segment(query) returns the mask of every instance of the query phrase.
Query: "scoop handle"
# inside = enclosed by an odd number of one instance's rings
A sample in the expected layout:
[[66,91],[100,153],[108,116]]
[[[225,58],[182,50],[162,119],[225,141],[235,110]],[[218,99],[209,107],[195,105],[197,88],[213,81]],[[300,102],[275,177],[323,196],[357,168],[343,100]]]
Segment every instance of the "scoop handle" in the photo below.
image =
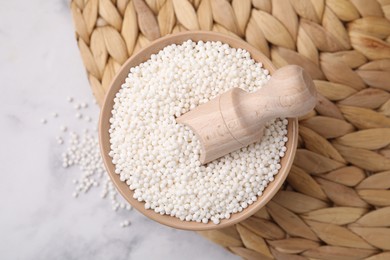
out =
[[267,120],[282,117],[296,117],[304,115],[312,110],[317,102],[316,91],[314,84],[308,73],[304,71],[302,67],[295,65],[288,65],[277,70],[272,76],[268,83],[255,93],[248,93],[247,96],[242,98],[242,108],[247,111],[252,110],[258,115]]
[[258,141],[262,138],[264,127],[269,120],[280,117],[296,117],[304,114],[313,109],[316,103],[316,92],[313,82],[310,77],[301,67],[294,65],[289,65],[278,70],[274,73],[268,83],[255,93],[249,93],[240,88],[234,88],[201,105],[187,113],[179,117],[176,121],[189,126],[199,138],[202,149],[200,159],[203,164],[218,158],[236,150]]
[[219,105],[221,116],[226,127],[233,138],[242,145],[247,145],[261,139],[264,127],[267,122],[273,119],[283,117],[297,117],[307,113],[314,108],[317,101],[315,88],[312,79],[300,66],[294,65],[288,65],[276,71],[268,82],[259,90],[253,93],[249,93],[241,89],[236,88],[221,95]]

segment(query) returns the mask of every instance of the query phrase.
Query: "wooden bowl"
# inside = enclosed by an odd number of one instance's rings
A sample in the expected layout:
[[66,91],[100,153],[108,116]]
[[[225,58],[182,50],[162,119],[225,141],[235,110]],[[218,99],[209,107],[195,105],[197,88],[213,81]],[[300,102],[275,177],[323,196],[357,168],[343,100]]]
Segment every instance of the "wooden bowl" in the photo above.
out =
[[218,229],[233,225],[251,216],[266,204],[276,193],[282,185],[288,174],[292,164],[297,146],[298,134],[298,122],[296,118],[289,119],[288,130],[288,142],[286,143],[287,149],[285,155],[281,160],[281,168],[275,178],[263,192],[263,195],[255,202],[241,212],[232,214],[230,219],[221,220],[220,224],[215,224],[211,221],[207,224],[202,223],[182,221],[177,218],[166,215],[161,215],[151,210],[144,209],[144,202],[140,202],[133,198],[133,193],[125,182],[120,181],[119,175],[115,173],[115,167],[109,155],[110,147],[110,137],[108,131],[110,127],[109,121],[114,103],[114,97],[125,81],[131,67],[134,67],[148,60],[152,54],[156,54],[165,47],[172,44],[180,44],[187,40],[200,41],[220,41],[227,44],[231,47],[245,49],[250,53],[252,58],[258,62],[263,63],[263,67],[269,70],[271,74],[275,71],[275,67],[267,57],[250,45],[242,40],[218,33],[198,31],[200,32],[186,32],[163,37],[155,41],[145,48],[141,50],[126,61],[112,82],[104,101],[100,116],[99,129],[99,141],[104,163],[110,177],[116,187],[124,198],[136,209],[146,216],[162,224],[180,229],[201,231],[202,230]]

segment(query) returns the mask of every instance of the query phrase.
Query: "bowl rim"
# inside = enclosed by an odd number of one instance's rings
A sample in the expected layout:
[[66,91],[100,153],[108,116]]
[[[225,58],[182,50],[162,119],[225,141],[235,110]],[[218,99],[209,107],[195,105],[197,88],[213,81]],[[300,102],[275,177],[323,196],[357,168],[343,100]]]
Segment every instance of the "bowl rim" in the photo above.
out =
[[272,74],[276,69],[270,60],[261,52],[241,39],[235,38],[221,33],[202,31],[193,31],[167,35],[156,40],[129,58],[121,67],[111,82],[109,87],[105,95],[99,118],[99,144],[101,153],[106,170],[119,193],[137,210],[147,217],[164,225],[179,229],[198,231],[211,230],[224,228],[238,223],[250,217],[269,202],[280,188],[284,182],[289,172],[293,162],[298,141],[298,118],[289,118],[288,131],[287,135],[289,139],[286,144],[287,148],[285,155],[281,160],[281,168],[273,181],[269,183],[258,200],[251,205],[239,212],[231,214],[230,219],[224,219],[218,224],[214,224],[211,220],[206,224],[193,221],[182,221],[178,218],[167,215],[161,215],[153,210],[144,208],[145,202],[140,202],[133,198],[134,191],[130,190],[127,184],[119,179],[119,175],[114,172],[115,166],[112,162],[111,158],[108,154],[110,150],[110,136],[108,130],[110,126],[109,120],[114,102],[114,97],[121,87],[129,73],[130,68],[136,66],[150,58],[151,54],[155,54],[166,46],[173,44],[180,44],[188,40],[199,41],[220,41],[227,44],[231,47],[244,49],[248,51],[256,62],[261,62],[266,69]]

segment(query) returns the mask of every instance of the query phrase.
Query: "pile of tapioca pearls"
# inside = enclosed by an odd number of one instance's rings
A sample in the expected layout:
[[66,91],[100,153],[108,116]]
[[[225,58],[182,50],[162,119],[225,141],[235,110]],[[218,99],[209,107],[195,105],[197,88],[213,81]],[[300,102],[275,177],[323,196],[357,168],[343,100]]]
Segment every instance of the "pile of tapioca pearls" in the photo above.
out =
[[270,78],[269,72],[251,58],[246,50],[232,48],[220,42],[197,42],[187,41],[179,45],[174,44],[166,47],[157,54],[151,56],[149,60],[131,69],[122,87],[115,97],[109,129],[111,148],[110,155],[121,180],[127,183],[130,189],[134,191],[134,198],[144,203],[146,209],[151,209],[157,213],[173,216],[185,221],[193,221],[207,223],[211,220],[216,225],[223,219],[229,219],[233,213],[240,212],[256,201],[281,168],[280,159],[285,155],[287,138],[287,119],[276,119],[266,125],[265,134],[261,141],[204,165],[199,162],[200,144],[193,132],[187,127],[176,123],[175,118],[222,93],[234,87],[239,87],[251,92],[261,88]]

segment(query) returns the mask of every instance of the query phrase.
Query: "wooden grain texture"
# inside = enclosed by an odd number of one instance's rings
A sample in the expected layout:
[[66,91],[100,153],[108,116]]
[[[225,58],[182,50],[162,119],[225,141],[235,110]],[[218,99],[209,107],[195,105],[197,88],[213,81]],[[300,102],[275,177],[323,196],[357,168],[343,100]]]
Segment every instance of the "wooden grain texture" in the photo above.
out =
[[259,50],[266,56],[269,58],[270,56],[270,52],[268,44],[265,38],[263,33],[253,18],[250,18],[245,31],[246,41]]
[[298,28],[297,45],[297,49],[298,53],[299,53],[306,57],[310,60],[315,64],[316,64],[315,68],[320,69],[318,68],[319,62],[319,54],[317,49],[313,41],[303,28],[299,26]]
[[121,32],[123,38],[126,44],[128,55],[131,55],[133,52],[136,44],[139,28],[137,18],[137,16],[133,2],[130,2],[126,7],[124,13],[123,24]]
[[352,124],[356,127],[360,129],[383,128],[390,128],[390,118],[375,111],[367,108],[363,108],[351,106],[340,105],[339,107],[345,118]]
[[326,3],[327,7],[329,7],[337,16],[341,21],[353,21],[359,18],[360,16],[358,11],[354,5],[348,0],[327,0]]
[[[190,0],[176,1],[176,10],[173,0],[115,0],[73,0],[70,7],[75,27],[76,38],[92,90],[100,105],[112,79],[119,68],[119,64],[152,40],[167,34],[190,29],[215,30],[242,38],[271,58],[275,65],[297,64],[306,68],[315,81],[317,91],[325,98],[336,105],[342,116],[335,114],[335,108],[325,101],[311,113],[301,118],[300,124],[306,128],[301,130],[300,151],[297,155],[294,169],[284,188],[274,197],[270,212],[264,207],[252,217],[238,225],[220,230],[203,232],[204,236],[225,247],[233,253],[247,259],[363,259],[376,260],[390,258],[390,251],[388,247],[390,166],[386,153],[389,149],[390,107],[389,93],[390,51],[389,23],[390,15],[390,0],[248,0],[244,1],[232,0]],[[314,240],[290,235],[292,228],[291,223],[280,214],[287,211],[289,216],[299,217],[321,240],[321,244]],[[336,203],[349,204],[342,206]]]
[[361,182],[366,179],[366,175],[365,171],[360,168],[353,166],[347,166],[322,175],[320,176],[323,178],[332,181],[336,183],[342,184],[346,186],[354,187],[355,186]]
[[390,190],[373,190],[359,189],[357,192],[362,199],[371,204],[377,206],[390,206]]
[[369,17],[364,17],[360,19],[357,19],[348,24],[348,30],[357,31],[363,32],[372,36],[382,39],[384,39],[389,36],[390,32],[390,21],[383,17],[367,16]]
[[322,179],[323,178],[316,178],[316,180],[329,198],[336,204],[334,205],[342,206],[346,206],[359,207],[368,208],[369,206],[366,202],[359,197],[358,193],[353,189],[344,185],[330,181]]
[[357,68],[363,65],[367,62],[367,58],[362,54],[359,52],[355,50],[349,50],[347,51],[342,51],[330,54],[333,56],[333,57],[342,61],[348,65],[351,69]]
[[275,47],[273,48],[272,49],[271,56],[276,58],[277,57],[279,58],[281,63],[282,62],[288,64],[293,64],[298,65],[304,68],[306,72],[310,75],[312,79],[325,79],[325,77],[321,70],[319,69],[317,65],[308,58],[301,54],[284,47]]
[[299,134],[303,139],[306,148],[311,151],[332,159],[333,159],[342,163],[346,163],[346,162],[336,149],[333,147],[331,143],[327,141],[327,139],[318,134],[309,128],[307,128],[303,126],[301,126],[299,130]]
[[303,125],[311,129],[325,138],[334,138],[342,136],[346,134],[354,131],[354,126],[347,121],[334,118],[330,117],[318,116],[313,117],[309,118],[300,122]]
[[339,225],[344,225],[348,224],[353,223],[357,220],[363,215],[369,211],[365,208],[353,207],[333,207],[331,208],[327,208],[315,210],[307,213],[303,215],[303,218],[306,219],[315,221],[319,222],[328,223]]
[[272,258],[272,254],[271,254],[267,245],[264,239],[260,236],[241,225],[237,225],[237,230],[240,235],[242,239],[242,241],[246,248],[253,250],[262,254],[268,257]]
[[363,80],[366,84],[375,88],[379,88],[389,92],[390,88],[390,87],[388,83],[390,79],[390,76],[388,71],[373,70],[361,70],[363,71],[358,70],[357,72],[358,74]]
[[308,172],[308,173],[317,175],[325,173],[342,167],[345,166],[345,163],[334,160],[317,153],[310,151],[306,149],[298,149],[296,154],[295,163],[295,164]]
[[195,10],[191,3],[186,0],[172,0],[177,19],[186,29],[191,30],[199,30],[199,26]]
[[368,249],[352,248],[336,246],[321,246],[314,249],[311,249],[306,251],[301,255],[303,255],[312,259],[324,259],[345,260],[366,259],[366,257],[370,256],[376,253],[378,251],[374,249]]
[[332,101],[344,100],[346,98],[358,92],[357,91],[357,90],[346,85],[344,85],[327,81],[319,80],[314,80],[315,85],[318,92],[325,97]]
[[303,220],[299,218],[296,214],[273,202],[269,202],[267,205],[267,210],[271,216],[279,226],[283,228],[286,233],[292,236],[306,238],[312,240],[318,240],[317,236],[313,232],[306,224]]
[[[389,100],[389,96],[390,96],[386,91],[379,89],[370,87],[362,90],[357,93],[352,95],[345,99],[337,103],[343,105],[360,107],[372,109],[377,109],[387,101]],[[376,76],[380,78],[380,74]],[[370,71],[363,71],[366,72],[370,73]],[[375,75],[373,75],[369,77],[373,77]]]
[[162,36],[169,34],[172,30],[174,26],[176,23],[176,18],[175,14],[174,7],[172,0],[167,0],[161,9],[157,16],[158,22],[160,28],[160,32]]
[[320,56],[320,63],[323,71],[326,77],[329,81],[346,85],[350,86],[355,89],[358,90],[365,88],[365,84],[363,80],[349,67],[347,63],[340,59],[334,58],[332,54],[326,53],[322,53]]
[[366,178],[360,182],[356,189],[382,189],[387,190],[385,189],[390,189],[390,171],[386,171],[378,173],[377,173]]
[[355,233],[364,238],[367,242],[376,247],[385,250],[390,250],[390,244],[388,240],[390,236],[390,228],[378,227],[369,228],[363,227],[351,227],[350,229]]
[[331,117],[339,119],[344,120],[344,118],[339,108],[333,103],[328,99],[319,93],[317,95],[317,103],[315,107],[316,112],[320,115],[325,116]]
[[243,245],[243,241],[242,243],[239,233],[236,231],[235,227],[234,229],[230,228],[231,229],[227,229],[219,231],[203,231],[199,232],[201,235],[214,242],[226,247],[239,247]]
[[376,128],[372,129],[368,129],[362,130],[347,134],[343,136],[336,139],[337,143],[348,146],[353,147],[371,150],[376,150],[388,146],[390,143],[390,128]]
[[364,54],[367,58],[371,60],[388,59],[390,58],[390,45],[388,42],[384,41],[379,38],[363,33],[359,31],[354,31],[349,31],[349,35],[352,47],[358,51]]
[[386,252],[379,253],[371,256],[365,259],[368,260],[386,260],[390,258],[390,251],[386,251]]
[[296,190],[306,195],[325,201],[327,200],[327,197],[324,192],[316,181],[307,173],[302,169],[296,166],[293,166],[288,177],[288,181],[291,186]]
[[360,218],[355,222],[356,226],[375,227],[389,227],[390,225],[390,217],[389,219],[390,213],[390,207],[384,207],[372,211],[366,214]]
[[[210,162],[255,142],[262,138],[266,123],[272,120],[283,117],[296,117],[304,115],[310,112],[316,104],[317,100],[317,94],[312,80],[308,73],[301,67],[294,65],[289,65],[271,72],[273,76],[261,89],[253,93],[249,93],[239,88],[234,88],[205,103],[176,118],[177,123],[189,126],[199,139],[201,144],[200,163],[205,164]],[[270,61],[265,56],[260,56],[256,59],[265,64]],[[337,151],[333,148],[333,156],[337,156]],[[228,122],[241,122],[238,124],[231,124]],[[230,134],[216,134],[221,132]],[[337,159],[343,160],[340,155]]]
[[319,243],[318,242],[306,239],[298,238],[286,238],[288,239],[279,240],[275,240],[273,241],[269,240],[268,243],[277,250],[283,253],[291,254],[295,254],[300,253],[309,249],[313,249],[318,247]]
[[234,13],[233,7],[225,0],[212,0],[210,1],[211,5],[211,9],[213,14],[213,18],[216,23],[220,24],[228,30],[236,34],[241,36],[243,34],[239,30],[237,19],[237,18]]
[[156,17],[154,15],[150,9],[143,0],[133,0],[134,5],[137,15],[138,20],[139,28],[143,35],[144,35],[150,40],[154,40],[160,37],[160,33]]
[[338,225],[313,221],[306,220],[309,226],[311,226],[314,232],[325,242],[330,245],[336,246],[340,246],[354,248],[371,249],[375,248],[372,245],[354,233],[346,227],[342,227]]
[[275,195],[273,201],[290,210],[293,212],[300,214],[303,213],[314,211],[318,209],[328,208],[328,203],[314,197],[305,195],[306,194],[290,191],[281,191]]
[[368,150],[359,148],[355,148],[334,143],[334,146],[348,162],[368,171],[375,171],[373,172],[390,170],[390,160],[382,155],[373,151]]
[[266,39],[273,44],[287,48],[291,49],[295,49],[295,43],[292,37],[288,32],[285,26],[278,20],[270,14],[266,12],[253,10],[252,15],[255,21],[259,27],[262,31]]
[[366,70],[377,71],[375,70],[382,71],[390,71],[390,59],[379,59],[381,60],[377,60],[366,63],[359,67],[359,70]]
[[252,250],[242,247],[230,247],[229,250],[235,254],[239,255],[245,259],[251,260],[262,259],[266,260],[270,259],[274,259],[267,256]]
[[283,253],[282,252],[277,250],[272,247],[270,247],[272,253],[274,257],[274,259],[287,260],[305,260],[306,258],[300,255],[294,254],[295,255]]
[[266,239],[281,239],[285,237],[285,232],[277,225],[271,221],[259,218],[250,218],[240,223],[240,225],[242,225],[253,232],[254,233],[261,236]]

